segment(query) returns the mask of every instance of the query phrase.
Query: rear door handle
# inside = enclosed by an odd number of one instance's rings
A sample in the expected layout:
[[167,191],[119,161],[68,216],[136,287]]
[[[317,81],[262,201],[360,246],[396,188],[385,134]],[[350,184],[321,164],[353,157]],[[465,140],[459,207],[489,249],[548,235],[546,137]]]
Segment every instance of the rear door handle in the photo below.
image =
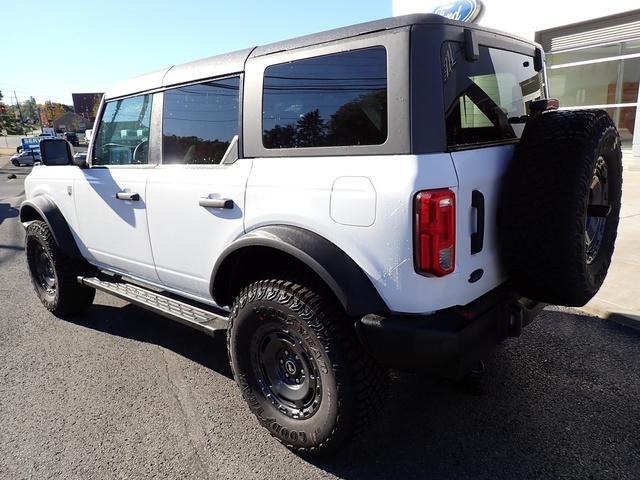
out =
[[138,201],[140,200],[140,196],[138,193],[126,191],[122,191],[124,192],[117,192],[116,195],[116,199],[126,201]]
[[477,224],[475,233],[471,234],[471,247],[470,251],[471,255],[479,253],[483,248],[485,220],[485,201],[484,196],[479,190],[472,190],[472,200],[471,205],[476,211]]
[[234,209],[234,204],[233,200],[229,199],[217,199],[205,197],[199,199],[199,206],[206,208]]

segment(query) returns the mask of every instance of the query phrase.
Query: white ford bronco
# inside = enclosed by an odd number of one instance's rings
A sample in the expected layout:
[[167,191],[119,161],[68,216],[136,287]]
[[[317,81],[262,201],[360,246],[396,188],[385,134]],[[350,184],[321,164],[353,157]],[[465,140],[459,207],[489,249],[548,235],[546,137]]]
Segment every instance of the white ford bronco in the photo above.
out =
[[45,307],[61,318],[88,310],[98,289],[213,335],[225,331],[233,374],[251,410],[272,435],[297,453],[322,454],[336,449],[368,423],[384,399],[387,367],[426,372],[457,379],[471,371],[499,341],[519,334],[545,303],[582,305],[597,292],[604,279],[613,253],[620,207],[622,172],[619,136],[610,118],[602,111],[562,111],[546,94],[543,54],[538,45],[501,33],[432,15],[411,15],[353,26],[174,66],[123,82],[104,94],[86,159],[74,163],[71,146],[61,138],[41,141],[42,163],[26,179],[26,198],[19,215],[26,229],[26,255],[35,290]]

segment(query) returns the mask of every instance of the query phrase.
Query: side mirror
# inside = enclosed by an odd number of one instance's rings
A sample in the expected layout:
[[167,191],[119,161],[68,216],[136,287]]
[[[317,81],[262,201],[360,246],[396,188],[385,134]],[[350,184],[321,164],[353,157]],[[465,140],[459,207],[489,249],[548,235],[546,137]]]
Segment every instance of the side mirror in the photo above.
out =
[[87,158],[87,154],[77,154],[73,156],[73,161],[75,165],[82,169],[87,168],[88,168]]
[[71,145],[67,140],[63,139],[54,138],[52,139],[44,139],[40,141],[40,153],[42,164],[50,166],[74,165],[73,156]]

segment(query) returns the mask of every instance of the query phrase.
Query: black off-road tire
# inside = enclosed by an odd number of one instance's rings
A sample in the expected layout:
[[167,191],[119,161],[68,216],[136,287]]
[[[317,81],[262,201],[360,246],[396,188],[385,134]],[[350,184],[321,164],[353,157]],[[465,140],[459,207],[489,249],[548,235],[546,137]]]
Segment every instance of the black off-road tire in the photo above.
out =
[[[272,279],[254,282],[242,290],[233,303],[228,334],[228,350],[234,377],[248,405],[263,426],[284,445],[298,454],[324,455],[333,451],[365,428],[382,405],[388,381],[387,372],[376,363],[363,349],[356,338],[353,319],[349,318],[334,298],[320,289],[306,286],[309,282]],[[281,389],[293,378],[285,379],[285,372],[300,374],[307,367],[308,378],[300,381],[314,382],[315,389],[310,389],[306,401],[300,400],[298,406],[292,406],[287,397],[290,392],[278,393],[277,384]],[[278,352],[281,346],[280,341],[289,355],[269,363],[268,352]],[[293,364],[299,359],[299,368],[286,369],[290,357]]]
[[[499,221],[502,247],[506,268],[518,291],[524,296],[544,302],[568,306],[583,306],[596,294],[605,279],[614,249],[621,203],[622,171],[620,140],[615,125],[606,112],[599,110],[555,111],[542,114],[529,120],[515,152],[515,157],[505,177]],[[597,249],[587,234],[587,228],[591,229],[597,224]]]
[[[77,283],[77,276],[86,273],[87,265],[82,261],[72,259],[65,255],[58,247],[46,223],[42,221],[35,221],[27,225],[25,243],[27,259],[31,280],[37,295],[45,307],[55,315],[59,317],[71,316],[86,311],[93,302],[95,295],[95,289]],[[43,275],[50,281],[42,280]]]

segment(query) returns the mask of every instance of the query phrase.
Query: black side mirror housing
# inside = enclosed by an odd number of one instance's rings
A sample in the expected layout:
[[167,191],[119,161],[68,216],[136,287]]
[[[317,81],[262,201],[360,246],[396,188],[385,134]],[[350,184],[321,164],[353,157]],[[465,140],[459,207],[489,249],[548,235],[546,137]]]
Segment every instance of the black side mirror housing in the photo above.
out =
[[88,166],[87,157],[85,156],[80,157],[74,156],[73,161],[73,163],[81,169],[88,168]]
[[40,141],[40,153],[42,164],[50,166],[55,166],[74,165],[72,148],[70,143],[64,139],[54,138],[56,139],[44,139]]

